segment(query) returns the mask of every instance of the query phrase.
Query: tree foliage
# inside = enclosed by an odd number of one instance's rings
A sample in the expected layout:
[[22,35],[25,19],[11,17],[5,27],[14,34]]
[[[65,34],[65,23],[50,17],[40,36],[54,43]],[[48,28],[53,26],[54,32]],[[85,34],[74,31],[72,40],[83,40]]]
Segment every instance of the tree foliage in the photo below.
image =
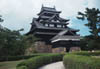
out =
[[[11,56],[24,55],[26,51],[26,49],[30,47],[35,47],[33,46],[36,39],[37,40],[37,38],[36,38],[32,35],[27,35],[29,36],[23,35],[19,32],[24,30],[25,29],[13,30],[13,31],[7,28],[1,26],[1,23],[0,26],[0,56]],[[0,15],[0,22],[3,22],[3,20]]]
[[24,36],[21,35],[19,31],[12,31],[6,28],[2,28],[1,30],[0,28],[0,55],[3,56],[8,56],[12,55],[10,56],[20,55],[24,54],[26,48],[25,43],[24,39],[23,41]]
[[1,18],[2,16],[0,14],[0,22],[3,22],[3,19]]
[[94,38],[98,38],[100,33],[100,10],[99,9],[91,8],[93,9],[86,8],[86,9],[85,13],[79,12],[78,11],[78,15],[81,15],[81,17],[77,17],[78,19],[85,20],[85,18],[88,22],[88,23],[84,25],[87,26],[90,30],[91,36],[92,34]]
[[91,30],[89,31],[91,34],[85,37],[86,42],[85,40],[86,44],[87,42],[86,46],[89,47],[87,48],[91,50],[96,49],[100,49],[100,42],[99,44],[100,38],[100,10],[95,8],[89,9],[90,8],[86,8],[86,11],[84,13],[80,12],[78,12],[78,16],[79,15],[77,18],[82,20],[86,20],[89,22],[84,25],[86,26]]

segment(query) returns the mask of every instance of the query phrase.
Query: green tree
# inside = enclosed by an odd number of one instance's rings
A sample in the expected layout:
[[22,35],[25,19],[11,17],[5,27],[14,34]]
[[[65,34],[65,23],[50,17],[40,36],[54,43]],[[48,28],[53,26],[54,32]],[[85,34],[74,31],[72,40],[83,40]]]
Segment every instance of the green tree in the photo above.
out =
[[89,47],[87,48],[91,50],[96,49],[100,49],[100,42],[99,44],[100,38],[100,10],[95,8],[89,9],[90,8],[86,8],[86,10],[83,14],[82,12],[78,12],[78,16],[79,15],[77,18],[82,20],[86,20],[89,22],[84,25],[86,26],[91,30],[88,32],[92,33],[90,35],[86,36],[84,42],[86,40],[87,45],[85,45]]
[[0,22],[3,22],[3,19],[1,18],[2,16],[0,14]]
[[[26,51],[26,49],[30,47],[34,47],[34,43],[36,39],[37,40],[37,38],[36,38],[32,35],[26,36],[21,34],[20,31],[23,31],[23,29],[17,30],[13,30],[13,31],[7,28],[3,27],[0,25],[0,56],[7,56],[5,57],[10,56],[24,55]],[[0,22],[3,22],[3,20],[0,15]]]
[[87,26],[90,30],[91,35],[93,35],[94,39],[97,39],[99,37],[100,31],[100,10],[99,9],[91,8],[93,9],[86,8],[86,9],[85,13],[79,12],[78,11],[78,15],[81,15],[81,17],[77,17],[78,19],[85,20],[85,18],[88,22],[88,23],[84,25]]
[[[1,18],[2,16],[0,14],[0,23],[2,22],[3,22],[3,19]],[[0,32],[2,28],[1,24],[0,25]]]
[[[13,31],[7,28],[3,27],[0,25],[0,56],[13,56],[20,55],[24,55],[25,51],[27,47],[26,45],[26,41],[24,40],[25,36],[20,34],[20,31],[23,31],[23,29],[17,30],[18,31],[14,30]],[[0,22],[3,22],[3,20],[0,15]]]
[[21,35],[19,31],[12,31],[6,28],[3,28],[0,34],[0,55],[3,56],[9,56],[22,55],[25,53],[26,47],[26,42],[24,40],[24,35]]

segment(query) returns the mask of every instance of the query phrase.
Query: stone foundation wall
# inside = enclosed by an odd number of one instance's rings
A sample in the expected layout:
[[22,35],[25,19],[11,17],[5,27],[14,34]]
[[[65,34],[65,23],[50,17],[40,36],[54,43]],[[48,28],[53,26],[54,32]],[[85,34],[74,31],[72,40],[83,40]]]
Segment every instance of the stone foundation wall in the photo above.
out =
[[[67,51],[66,47],[62,47],[52,48],[52,45],[48,45],[43,41],[39,41],[35,42],[35,50],[40,53],[65,53]],[[70,47],[72,48],[68,49],[69,52],[80,51],[81,51],[80,47]]]
[[45,42],[41,41],[37,41],[36,43],[35,41],[35,50],[40,53],[51,53],[52,51],[52,45],[46,45]]
[[59,47],[57,48],[52,48],[52,53],[65,53],[66,52],[66,48],[64,47]]
[[81,48],[79,47],[71,47],[70,50],[70,52],[81,51]]

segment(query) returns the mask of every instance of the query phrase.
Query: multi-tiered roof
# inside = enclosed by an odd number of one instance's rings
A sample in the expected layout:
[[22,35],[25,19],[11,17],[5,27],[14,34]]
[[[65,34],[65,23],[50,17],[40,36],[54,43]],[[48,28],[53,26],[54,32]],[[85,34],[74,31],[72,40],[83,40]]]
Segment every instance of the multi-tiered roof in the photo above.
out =
[[33,20],[31,24],[31,26],[32,24],[31,29],[27,34],[33,34],[38,37],[44,40],[50,40],[51,42],[55,42],[61,40],[79,40],[79,36],[75,33],[79,31],[79,30],[74,29],[70,28],[66,25],[70,24],[68,23],[69,19],[65,19],[60,17],[60,15],[61,11],[57,11],[55,7],[54,8],[44,7],[42,6],[40,13],[38,13],[38,18],[33,18]]

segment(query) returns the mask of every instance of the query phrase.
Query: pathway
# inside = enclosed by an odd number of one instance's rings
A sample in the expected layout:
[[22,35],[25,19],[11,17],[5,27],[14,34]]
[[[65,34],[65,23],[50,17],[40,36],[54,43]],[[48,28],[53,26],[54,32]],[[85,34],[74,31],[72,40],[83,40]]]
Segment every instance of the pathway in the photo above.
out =
[[44,66],[38,69],[65,69],[62,61],[60,61],[58,62],[52,63]]

